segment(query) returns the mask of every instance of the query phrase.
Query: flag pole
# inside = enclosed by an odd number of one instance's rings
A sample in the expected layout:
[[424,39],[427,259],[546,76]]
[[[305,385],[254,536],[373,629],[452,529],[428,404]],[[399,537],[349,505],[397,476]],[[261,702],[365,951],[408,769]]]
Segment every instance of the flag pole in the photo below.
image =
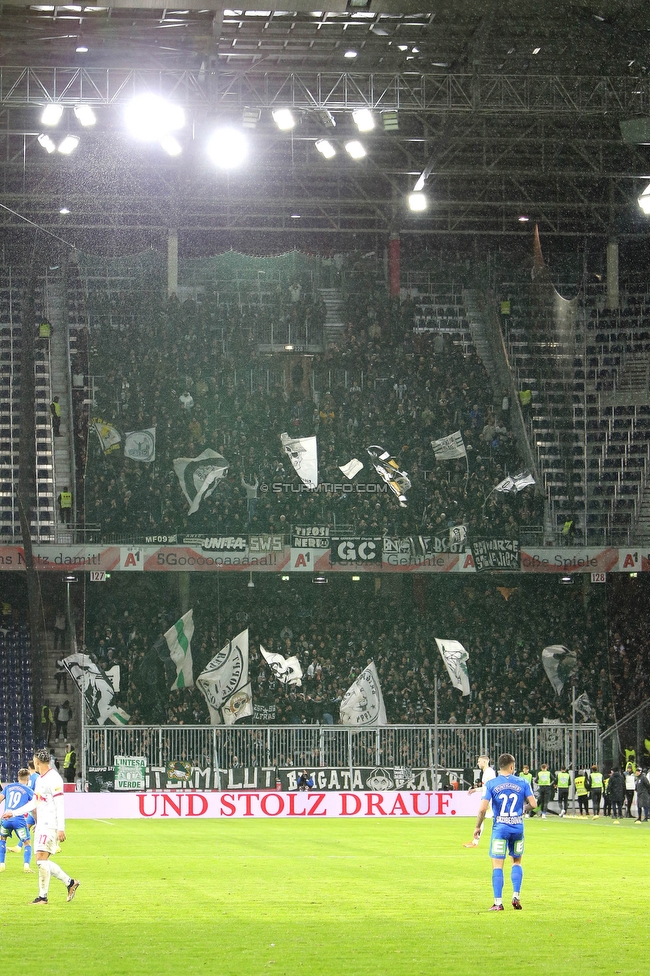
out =
[[[576,763],[576,705],[575,684],[572,684],[572,765],[574,781],[575,783]],[[575,785],[573,801],[574,817],[576,816],[576,804]]]
[[438,782],[439,778],[438,774],[439,758],[439,742],[438,719],[438,678],[437,673],[434,676],[434,776],[435,780],[433,784],[433,790],[438,789]]

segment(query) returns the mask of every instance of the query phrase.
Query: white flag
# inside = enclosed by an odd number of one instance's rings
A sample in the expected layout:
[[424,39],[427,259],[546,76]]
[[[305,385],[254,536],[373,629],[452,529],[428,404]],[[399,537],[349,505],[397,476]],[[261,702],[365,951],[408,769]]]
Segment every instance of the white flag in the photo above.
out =
[[173,463],[174,469],[189,505],[189,514],[195,513],[198,509],[202,499],[211,495],[220,480],[224,478],[228,472],[229,464],[222,455],[210,449],[206,449],[203,453],[195,458],[176,458]]
[[508,476],[496,485],[494,490],[506,493],[517,493],[530,485],[535,485],[535,481],[532,475],[528,472],[524,470],[513,476]]
[[134,460],[147,463],[155,461],[156,451],[156,427],[152,427],[144,430],[128,432],[125,434],[124,449],[124,456]]
[[[196,681],[196,685],[205,697],[210,713],[211,725],[219,725],[225,722],[225,715],[222,716],[222,710],[236,695],[239,691],[244,691],[249,684],[248,675],[248,628],[222,648],[208,664]],[[234,721],[243,714],[252,714],[252,701],[250,705],[250,711],[241,714],[234,701],[229,714],[236,714]]]
[[460,458],[466,458],[467,454],[462,435],[460,430],[451,434],[431,442],[434,453],[437,460],[446,460]]
[[587,721],[594,718],[594,710],[586,692],[575,699],[575,710]]
[[340,723],[358,728],[387,724],[387,718],[382,694],[375,664],[371,662],[350,687],[341,701],[340,710]]
[[91,427],[96,433],[100,442],[102,449],[105,454],[111,453],[118,448],[121,441],[121,436],[115,427],[98,417],[94,417],[91,422]]
[[249,681],[245,686],[237,690],[224,704],[222,709],[223,721],[225,725],[232,725],[239,719],[253,714],[252,689]]
[[302,669],[297,657],[293,656],[285,659],[281,654],[266,651],[260,644],[260,652],[277,678],[282,684],[300,686],[303,673]]
[[172,691],[186,687],[193,687],[193,666],[191,650],[191,640],[194,632],[193,615],[193,610],[188,610],[164,635],[171,658],[177,668],[177,676],[171,688]]
[[307,487],[314,490],[318,487],[318,469],[317,440],[316,436],[291,439],[287,433],[281,433],[281,438],[283,450],[289,457],[296,472]]
[[462,644],[458,641],[434,638],[448,672],[452,685],[462,692],[463,697],[470,694],[470,685],[467,665],[468,653]]
[[338,467],[348,479],[352,480],[359,471],[363,469],[363,463],[356,458],[352,458],[347,464]]
[[458,545],[466,542],[468,533],[467,532],[467,526],[464,524],[460,525],[452,526],[449,531],[449,541],[451,545]]
[[115,704],[115,693],[112,683],[100,667],[92,661],[89,655],[77,652],[56,663],[65,668],[84,697],[90,714],[102,725],[108,720],[117,725],[124,725],[128,724],[130,716]]
[[542,650],[542,660],[547,676],[555,691],[559,695],[567,679],[576,666],[577,660],[576,654],[563,645],[549,645]]

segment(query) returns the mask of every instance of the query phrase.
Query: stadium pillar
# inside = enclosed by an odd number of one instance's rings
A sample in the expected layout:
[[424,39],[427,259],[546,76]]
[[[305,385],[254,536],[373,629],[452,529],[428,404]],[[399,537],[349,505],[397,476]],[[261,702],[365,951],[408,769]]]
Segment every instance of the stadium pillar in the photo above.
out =
[[607,272],[606,276],[607,284],[607,306],[611,309],[618,309],[619,305],[619,249],[617,240],[609,240],[607,246]]
[[400,297],[400,277],[401,273],[400,262],[400,238],[399,234],[391,234],[389,245],[389,272],[388,276],[389,286],[389,297]]
[[190,576],[189,572],[178,572],[178,591],[181,616],[189,610],[190,594]]
[[169,229],[168,234],[168,254],[167,277],[168,297],[177,294],[178,288],[178,231],[175,229]]

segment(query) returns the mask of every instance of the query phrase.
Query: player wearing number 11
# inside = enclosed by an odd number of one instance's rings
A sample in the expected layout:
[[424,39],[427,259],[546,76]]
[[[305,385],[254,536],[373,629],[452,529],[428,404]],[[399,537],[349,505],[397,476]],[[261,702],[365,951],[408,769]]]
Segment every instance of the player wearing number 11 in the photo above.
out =
[[479,808],[474,836],[478,840],[487,810],[491,805],[493,812],[493,823],[489,854],[492,859],[492,879],[494,903],[489,911],[504,911],[502,900],[504,881],[503,865],[507,854],[512,858],[511,878],[513,889],[512,905],[514,909],[521,910],[520,894],[523,876],[521,862],[524,849],[524,816],[526,804],[533,810],[537,804],[530,783],[514,775],[515,759],[511,754],[502,754],[498,759],[499,774],[486,784]]

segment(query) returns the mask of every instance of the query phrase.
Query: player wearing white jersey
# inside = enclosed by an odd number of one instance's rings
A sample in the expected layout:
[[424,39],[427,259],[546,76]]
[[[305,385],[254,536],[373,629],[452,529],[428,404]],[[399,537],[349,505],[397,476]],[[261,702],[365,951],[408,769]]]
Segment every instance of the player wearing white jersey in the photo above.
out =
[[[485,795],[485,787],[488,782],[496,777],[496,772],[490,764],[488,755],[480,755],[477,760],[477,764],[481,772],[481,785],[471,788],[468,792],[469,794],[481,791],[483,798]],[[473,837],[472,841],[463,845],[466,848],[477,847],[482,834],[483,826],[482,824],[478,839]],[[491,817],[491,808],[488,809],[487,818]]]
[[67,889],[67,901],[71,901],[74,897],[80,882],[72,878],[63,871],[60,866],[50,859],[51,854],[56,852],[58,842],[62,843],[66,840],[65,827],[64,798],[63,780],[56,769],[50,768],[50,755],[48,749],[39,749],[34,756],[35,768],[38,774],[34,789],[35,795],[33,800],[11,813],[15,816],[36,809],[35,846],[39,880],[39,894],[31,904],[38,905],[47,905],[50,879],[53,876],[64,883]]

